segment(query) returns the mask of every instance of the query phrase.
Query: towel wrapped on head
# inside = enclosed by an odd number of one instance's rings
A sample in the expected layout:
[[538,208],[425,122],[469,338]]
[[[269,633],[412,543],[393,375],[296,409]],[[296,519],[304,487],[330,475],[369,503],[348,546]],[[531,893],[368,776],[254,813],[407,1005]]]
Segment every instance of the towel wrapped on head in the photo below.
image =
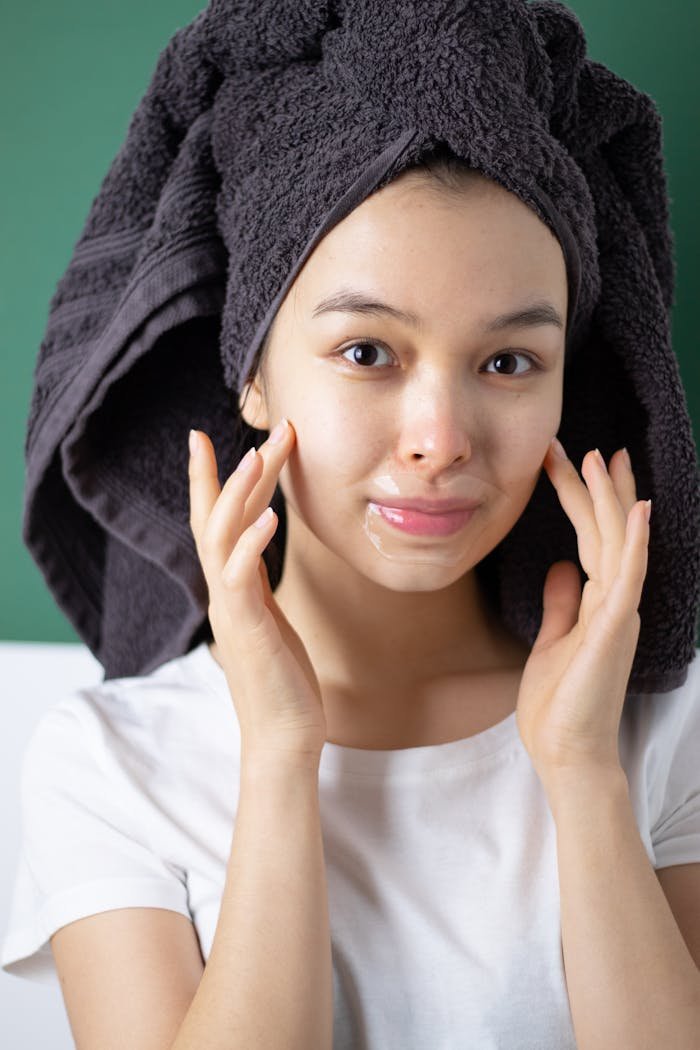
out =
[[[453,155],[512,192],[536,212],[559,239],[567,266],[569,301],[561,439],[575,464],[594,446],[608,459],[623,444],[630,451],[640,497],[654,500],[648,568],[640,609],[641,629],[628,692],[670,691],[684,682],[694,652],[700,577],[698,465],[686,400],[670,338],[674,265],[660,116],[652,98],[586,55],[585,33],[571,10],[554,0],[458,0],[446,5],[397,0],[214,0],[167,44],[93,204],[66,271],[57,284],[36,364],[27,431],[23,538],[62,610],[111,678],[146,673],[209,636],[207,590],[189,525],[187,431],[204,429],[214,441],[222,484],[244,448],[263,436],[240,419],[239,396],[254,372],[276,311],[311,251],[331,228],[375,190],[431,155]],[[541,623],[543,579],[554,560],[578,560],[576,534],[543,471],[522,517],[478,568],[507,627],[531,646]],[[281,521],[265,556],[274,588],[284,552],[285,514],[279,486],[272,501]]]

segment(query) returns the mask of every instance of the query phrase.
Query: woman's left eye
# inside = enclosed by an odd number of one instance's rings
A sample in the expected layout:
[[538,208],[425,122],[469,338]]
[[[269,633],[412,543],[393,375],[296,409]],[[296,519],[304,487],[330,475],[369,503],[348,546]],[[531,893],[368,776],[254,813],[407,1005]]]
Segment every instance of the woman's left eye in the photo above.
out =
[[513,367],[507,367],[505,371],[499,371],[494,374],[501,375],[524,375],[530,372],[538,370],[539,367],[531,356],[525,352],[513,350],[505,350],[498,353],[489,359],[489,364],[493,362],[512,361],[519,357],[528,363],[529,368],[517,372],[517,364]]
[[[529,354],[522,351],[510,350],[501,351],[489,358],[487,364],[505,364],[505,369],[495,371],[490,374],[523,376],[539,369],[535,359]],[[338,351],[339,355],[350,364],[356,367],[363,368],[371,364],[375,364],[376,360],[368,361],[366,351],[379,351],[386,354],[389,352],[380,344],[369,340],[361,339]],[[528,363],[529,367],[518,369],[517,357]],[[353,351],[353,360],[347,359],[344,354]],[[370,358],[376,358],[376,353],[370,353]],[[486,367],[484,371],[490,371]]]

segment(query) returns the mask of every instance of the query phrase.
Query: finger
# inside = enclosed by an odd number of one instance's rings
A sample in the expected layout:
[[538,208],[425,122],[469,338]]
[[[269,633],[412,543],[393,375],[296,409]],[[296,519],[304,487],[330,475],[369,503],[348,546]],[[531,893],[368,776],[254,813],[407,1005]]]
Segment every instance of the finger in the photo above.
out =
[[246,503],[250,498],[260,480],[262,469],[262,459],[255,448],[251,447],[241,458],[233,472],[227,479],[210,511],[200,542],[202,553],[207,559],[210,572],[220,575],[232,550],[246,526],[245,517]]
[[582,590],[579,571],[572,561],[559,561],[550,566],[545,579],[542,598],[543,612],[541,624],[535,644],[538,649],[545,647],[571,631],[577,622],[581,599]]
[[200,551],[200,540],[212,509],[220,493],[215,454],[210,440],[204,431],[195,431],[197,446],[195,454],[190,453],[188,468],[189,478],[189,522],[198,551]]
[[248,528],[271,502],[282,469],[294,445],[295,435],[292,424],[283,418],[278,425],[283,427],[275,438],[275,428],[272,429],[268,437],[257,452],[262,460],[262,473],[250,499],[246,505],[243,526]]
[[628,453],[626,456],[624,449],[619,449],[611,458],[608,468],[609,473],[612,479],[625,514],[627,516],[638,499],[637,493],[636,482],[631,463],[628,462]]
[[[260,464],[256,462],[255,450],[250,448],[224,486],[227,491],[229,518],[225,520],[224,539],[222,543],[222,526],[223,516],[221,507],[223,490],[219,485],[216,458],[212,442],[204,432],[198,431],[199,441],[197,452],[190,465],[190,488],[191,522],[199,557],[209,585],[212,577],[220,574],[231,549],[231,544],[239,537],[246,498],[259,475]],[[236,499],[232,499],[232,493],[236,493]]]
[[261,557],[258,564],[266,605],[273,596],[273,593],[265,560]]
[[586,454],[582,466],[582,471],[593,500],[593,506],[600,536],[600,550],[598,572],[598,580],[605,586],[610,586],[618,571],[625,538],[627,516],[620,502],[614,483],[607,470],[603,457],[596,449]]
[[274,534],[279,518],[269,506],[253,524],[244,530],[224,566],[221,576],[221,582],[226,594],[225,600],[227,609],[236,623],[244,625],[247,632],[254,631],[264,624],[265,612],[265,588],[259,571],[262,553]]
[[648,549],[651,525],[647,522],[645,501],[638,501],[631,510],[627,520],[626,539],[622,554],[619,572],[620,590],[625,592],[627,606],[636,612],[640,603],[648,566]]
[[646,521],[645,506],[644,501],[640,501],[632,508],[627,521],[626,537],[618,572],[606,596],[603,606],[603,618],[602,625],[607,638],[611,632],[616,634],[628,625],[638,631],[639,617],[638,610],[648,566],[648,554],[649,526]]
[[223,552],[224,561],[229,555],[232,547],[243,530],[255,521],[272,499],[280,472],[293,446],[293,428],[285,419],[286,426],[283,430],[280,441],[273,441],[274,430],[256,453],[253,462],[247,465],[243,460],[226,481],[216,504],[212,509],[207,530],[212,546]]
[[600,555],[600,534],[591,496],[574,465],[562,448],[560,457],[555,452],[551,445],[543,464],[554,487],[562,507],[571,521],[576,531],[579,556],[581,564],[589,578],[597,578]]

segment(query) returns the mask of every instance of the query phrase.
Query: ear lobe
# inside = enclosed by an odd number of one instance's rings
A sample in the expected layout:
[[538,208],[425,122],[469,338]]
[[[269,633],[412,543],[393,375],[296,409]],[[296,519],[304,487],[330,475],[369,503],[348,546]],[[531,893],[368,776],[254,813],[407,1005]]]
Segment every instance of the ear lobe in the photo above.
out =
[[269,429],[268,415],[263,396],[256,379],[246,383],[242,389],[239,398],[239,408],[243,419],[248,425],[257,429]]

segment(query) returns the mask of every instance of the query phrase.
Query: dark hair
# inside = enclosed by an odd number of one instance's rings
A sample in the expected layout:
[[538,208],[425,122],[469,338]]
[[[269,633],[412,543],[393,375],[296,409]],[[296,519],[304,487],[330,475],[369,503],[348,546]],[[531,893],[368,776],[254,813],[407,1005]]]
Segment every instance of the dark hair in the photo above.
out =
[[467,184],[478,182],[493,182],[483,172],[471,166],[462,158],[452,152],[446,144],[439,144],[430,151],[424,154],[421,158],[401,170],[401,175],[409,173],[426,176],[426,185],[435,187],[436,191],[442,193],[446,190],[456,193],[462,192]]

